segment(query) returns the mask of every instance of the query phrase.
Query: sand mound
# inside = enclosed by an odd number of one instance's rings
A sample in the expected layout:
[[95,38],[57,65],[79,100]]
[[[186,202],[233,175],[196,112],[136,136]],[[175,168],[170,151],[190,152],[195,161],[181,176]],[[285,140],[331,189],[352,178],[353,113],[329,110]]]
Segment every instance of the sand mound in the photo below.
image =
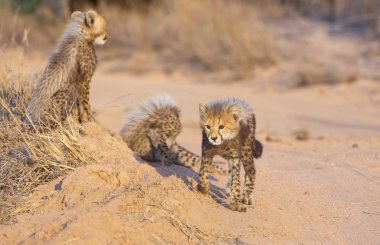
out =
[[198,243],[221,242],[227,243],[234,237],[207,228],[207,217],[210,217],[210,207],[215,217],[224,208],[219,206],[210,199],[193,192],[179,179],[175,177],[163,177],[151,166],[137,162],[132,153],[118,136],[94,123],[89,123],[86,128],[86,135],[80,139],[80,143],[86,146],[98,162],[78,168],[67,176],[59,178],[45,185],[39,186],[32,194],[27,197],[27,202],[34,203],[35,208],[30,212],[17,216],[15,224],[0,226],[0,237],[3,244],[19,243],[34,244],[48,243],[59,244],[72,242],[83,244],[106,243],[141,244],[155,244],[172,243],[181,244],[191,241]]

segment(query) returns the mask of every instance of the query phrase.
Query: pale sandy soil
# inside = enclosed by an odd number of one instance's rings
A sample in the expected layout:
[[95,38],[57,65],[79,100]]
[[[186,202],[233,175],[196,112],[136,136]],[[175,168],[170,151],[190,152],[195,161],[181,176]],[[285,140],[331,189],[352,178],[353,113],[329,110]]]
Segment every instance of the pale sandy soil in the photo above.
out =
[[[188,81],[179,75],[167,77],[156,74],[138,77],[126,77],[122,75],[115,77],[112,83],[121,88],[109,95],[95,92],[98,85],[103,92],[111,84],[103,83],[101,77],[94,82],[94,96],[99,113],[98,118],[101,123],[115,130],[120,129],[123,116],[138,102],[156,93],[166,93],[173,97],[183,109],[184,130],[178,141],[195,152],[200,154],[200,130],[198,126],[198,104],[214,99],[233,96],[245,99],[255,107],[258,124],[258,138],[265,143],[264,157],[256,162],[258,172],[256,191],[256,204],[242,220],[234,212],[226,225],[240,229],[239,236],[248,238],[241,240],[250,244],[262,236],[274,242],[283,242],[300,243],[318,241],[325,243],[350,243],[375,244],[380,242],[380,156],[380,86],[366,80],[350,85],[345,84],[333,87],[327,86],[320,86],[283,92],[263,91],[248,82],[230,84],[200,83]],[[217,201],[225,203],[223,192],[226,178],[218,176],[214,182],[213,193]],[[296,141],[292,135],[298,131],[306,131],[311,136],[309,141]],[[158,167],[159,172],[163,171],[165,175],[188,176],[188,173],[178,173],[177,169]],[[105,106],[111,97],[118,98],[109,106]],[[273,138],[273,142],[264,141],[268,137]],[[266,234],[266,230],[271,230],[275,233]]]
[[[94,123],[86,124],[87,134],[80,139],[83,146],[92,152],[98,163],[79,168],[69,175],[39,187],[27,199],[40,204],[32,212],[18,216],[14,224],[0,226],[0,244],[184,244],[189,243],[204,244],[380,244],[380,84],[364,80],[351,84],[344,84],[332,87],[322,86],[279,92],[269,89],[261,89],[254,83],[240,82],[224,84],[198,82],[194,76],[177,74],[169,76],[159,73],[152,73],[139,76],[113,72],[111,64],[101,64],[93,80],[91,98],[97,121],[111,132]],[[264,143],[264,156],[256,161],[257,175],[255,194],[256,202],[246,213],[231,212],[228,208],[228,200],[223,193],[227,177],[216,174],[211,178],[212,190],[208,198],[192,190],[197,173],[179,166],[161,166],[157,163],[149,164],[136,160],[115,132],[119,131],[128,112],[137,104],[156,93],[166,93],[173,97],[182,109],[183,133],[177,141],[196,153],[200,153],[200,130],[198,124],[198,104],[214,99],[235,96],[246,100],[255,108],[257,120],[257,138]],[[297,131],[306,131],[309,135],[309,140],[297,141],[293,134]]]

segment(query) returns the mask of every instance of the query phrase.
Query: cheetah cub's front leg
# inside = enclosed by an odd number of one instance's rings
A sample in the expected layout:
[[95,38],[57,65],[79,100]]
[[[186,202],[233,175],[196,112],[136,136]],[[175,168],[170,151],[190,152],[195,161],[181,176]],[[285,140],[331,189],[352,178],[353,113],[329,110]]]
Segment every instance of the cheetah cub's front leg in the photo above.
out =
[[83,123],[87,122],[91,120],[90,99],[90,84],[91,80],[96,68],[97,60],[95,53],[94,47],[87,46],[89,47],[83,47],[78,54],[79,66],[80,71],[82,78],[79,82],[78,86],[79,122]]
[[247,210],[245,206],[241,203],[240,194],[240,168],[241,164],[239,158],[233,158],[232,160],[231,158],[232,168],[231,191],[230,196],[231,200],[230,205],[231,210],[235,211],[244,212]]
[[80,92],[78,100],[78,111],[79,123],[82,123],[80,124],[87,122],[91,120],[91,115],[89,92],[90,88],[89,87],[89,82],[83,82],[80,86],[79,90]]
[[204,154],[202,154],[202,158],[200,170],[199,175],[199,179],[197,187],[197,190],[203,194],[208,194],[210,188],[208,180],[208,174],[212,163],[213,157],[211,156],[207,156]]

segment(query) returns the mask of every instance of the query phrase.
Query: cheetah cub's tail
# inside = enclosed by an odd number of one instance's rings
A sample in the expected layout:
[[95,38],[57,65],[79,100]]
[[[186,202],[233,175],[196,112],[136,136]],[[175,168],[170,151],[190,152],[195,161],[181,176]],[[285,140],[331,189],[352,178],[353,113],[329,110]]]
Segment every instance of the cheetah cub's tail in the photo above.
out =
[[[201,166],[201,157],[193,153],[182,146],[176,143],[175,142],[172,146],[171,150],[172,150],[176,160],[175,161],[176,164],[179,165],[195,170],[198,172]],[[209,171],[212,173],[217,173],[222,175],[226,175],[229,171],[225,169],[219,165],[225,165],[223,162],[215,161],[211,164]]]
[[191,152],[182,146],[175,142],[172,146],[171,149],[173,153],[175,156],[175,162],[177,165],[181,165],[190,168],[197,168],[200,166],[200,162],[201,160],[199,156]]
[[263,150],[263,146],[261,142],[257,140],[255,140],[254,145],[255,143],[253,153],[254,158],[260,158],[262,156]]
[[[199,171],[201,164],[201,160],[200,156],[196,155],[180,145],[176,143],[174,143],[171,148],[172,151],[175,156],[175,164],[190,168],[194,170]],[[224,169],[221,165],[226,165],[222,162],[217,161],[212,163],[209,170],[212,173],[217,173],[223,175],[227,174],[228,170]]]

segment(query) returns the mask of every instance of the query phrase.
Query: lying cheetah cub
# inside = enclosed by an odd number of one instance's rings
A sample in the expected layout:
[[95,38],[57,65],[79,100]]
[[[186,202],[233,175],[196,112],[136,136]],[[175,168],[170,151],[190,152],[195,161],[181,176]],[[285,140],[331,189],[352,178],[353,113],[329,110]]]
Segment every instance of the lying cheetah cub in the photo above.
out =
[[139,155],[144,160],[153,162],[156,161],[160,161],[165,165],[176,164],[188,167],[195,167],[200,165],[200,157],[190,152],[176,143],[176,138],[180,133],[182,128],[180,120],[180,110],[169,96],[165,95],[156,95],[131,112],[130,116],[128,117],[125,125],[121,131],[121,136],[128,145],[131,150]]
[[[209,168],[215,155],[219,155],[228,160],[230,168],[230,182],[227,186],[231,185],[231,198],[230,209],[237,211],[246,211],[246,207],[242,204],[252,205],[252,193],[254,188],[255,174],[256,172],[253,159],[262,156],[262,146],[260,142],[255,140],[255,116],[252,109],[245,101],[234,98],[227,98],[229,99],[212,102],[207,105],[199,105],[203,139],[202,140],[202,159],[199,177],[198,190],[205,194],[209,192],[208,174]],[[244,194],[242,200],[240,198],[240,168],[242,162],[245,170],[245,183]]]
[[95,52],[94,45],[102,45],[107,41],[106,23],[105,19],[93,10],[82,12],[77,11],[73,13],[69,22],[58,44],[56,51],[51,57],[37,84],[27,108],[27,112],[34,123],[46,123],[52,116],[55,121],[64,121],[68,114],[73,113],[81,123],[90,120],[89,87],[90,82],[95,70],[97,60]]

